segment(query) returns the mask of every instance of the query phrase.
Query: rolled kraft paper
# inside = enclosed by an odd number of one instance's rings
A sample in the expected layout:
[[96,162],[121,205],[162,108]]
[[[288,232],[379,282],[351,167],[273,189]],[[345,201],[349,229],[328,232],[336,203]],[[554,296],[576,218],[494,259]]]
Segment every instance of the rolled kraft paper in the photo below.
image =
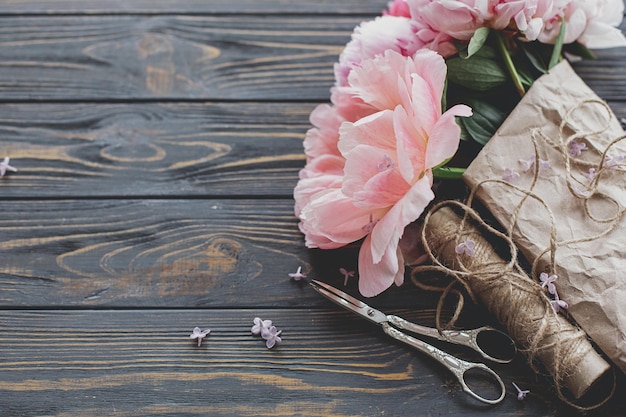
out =
[[[465,278],[469,288],[476,297],[498,320],[504,326],[516,344],[528,350],[551,374],[559,387],[565,385],[576,399],[580,398],[610,369],[610,365],[596,352],[582,330],[574,326],[561,315],[551,313],[552,308],[546,298],[542,288],[528,276],[516,271],[505,273],[510,263],[498,255],[491,244],[484,238],[479,229],[466,221],[457,241],[461,217],[448,207],[443,207],[431,213],[424,235],[432,252],[441,263],[452,269],[459,270],[459,260],[462,259],[463,267],[472,273]],[[455,251],[455,243],[472,239],[475,243],[474,256],[458,255]]]

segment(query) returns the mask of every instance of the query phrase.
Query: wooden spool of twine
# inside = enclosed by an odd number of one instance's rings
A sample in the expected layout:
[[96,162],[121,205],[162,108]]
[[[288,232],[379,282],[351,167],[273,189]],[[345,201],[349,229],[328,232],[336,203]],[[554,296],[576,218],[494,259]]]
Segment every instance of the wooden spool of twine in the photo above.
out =
[[[412,272],[412,279],[419,286],[424,284],[420,282],[424,270],[437,270],[455,278],[453,283],[460,282],[473,299],[480,302],[498,319],[521,350],[527,353],[531,366],[536,358],[553,377],[560,398],[576,408],[584,410],[598,407],[606,402],[612,393],[603,401],[591,407],[581,407],[571,402],[563,395],[562,387],[566,387],[576,399],[580,398],[611,369],[609,364],[594,350],[584,331],[574,325],[552,308],[550,300],[539,283],[530,278],[517,264],[517,250],[510,238],[487,225],[473,209],[455,201],[448,201],[439,204],[427,213],[422,229],[422,242],[434,265],[418,267]],[[505,260],[494,250],[494,246],[486,240],[483,231],[496,236],[505,245],[509,245],[511,260]],[[475,242],[474,252],[472,256],[456,253],[455,249],[458,244],[470,239]],[[465,213],[464,217],[459,216],[449,205],[458,205]]]

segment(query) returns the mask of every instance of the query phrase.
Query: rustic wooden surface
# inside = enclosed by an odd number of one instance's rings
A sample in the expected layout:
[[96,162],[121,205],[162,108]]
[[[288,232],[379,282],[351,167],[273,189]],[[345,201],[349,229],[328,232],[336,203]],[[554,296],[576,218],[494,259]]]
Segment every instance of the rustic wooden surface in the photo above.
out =
[[[510,389],[504,402],[488,408],[468,398],[446,371],[433,361],[385,337],[380,330],[335,307],[306,286],[287,277],[300,266],[311,275],[343,287],[339,267],[355,269],[357,247],[327,252],[306,250],[294,216],[291,193],[304,162],[302,140],[309,125],[308,114],[316,104],[327,101],[333,79],[332,65],[356,24],[379,13],[385,1],[180,0],[176,1],[120,0],[14,0],[0,3],[0,157],[9,156],[19,172],[0,179],[0,416],[431,416],[458,415],[495,416],[571,416],[580,414],[559,401],[549,378],[532,372],[521,353],[511,365],[493,365]],[[624,50],[598,51],[598,61],[577,63],[576,70],[621,117],[626,116],[626,55]],[[433,325],[436,300],[408,284],[373,299],[370,303],[425,325]],[[284,343],[272,351],[249,333],[255,316],[271,319],[283,331]],[[626,412],[624,375],[618,375],[617,396],[605,407],[588,415],[617,416]],[[461,321],[468,326],[492,322],[479,306],[469,306]],[[199,348],[188,337],[194,326],[213,329]],[[516,401],[512,381],[533,391],[524,402]],[[346,289],[356,295],[356,283],[350,280]]]

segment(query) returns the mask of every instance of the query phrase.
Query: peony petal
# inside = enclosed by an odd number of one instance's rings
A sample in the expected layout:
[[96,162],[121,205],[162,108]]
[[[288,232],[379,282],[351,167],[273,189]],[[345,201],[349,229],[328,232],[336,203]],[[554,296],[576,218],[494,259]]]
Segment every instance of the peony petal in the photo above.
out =
[[356,241],[365,236],[366,232],[363,228],[370,222],[371,210],[364,210],[355,206],[350,198],[346,196],[338,189],[330,189],[332,190],[323,191],[311,196],[309,203],[303,207],[299,218],[305,223],[304,230],[317,236],[322,236],[334,242],[346,244]]
[[456,105],[445,112],[435,125],[430,133],[425,158],[425,168],[429,169],[433,168],[451,158],[456,152],[458,148],[460,139],[460,128],[455,120],[455,116],[459,116],[468,117],[472,115],[471,107],[463,105]]
[[348,81],[357,96],[374,107],[379,110],[391,109],[395,108],[398,104],[402,104],[402,90],[398,88],[398,77],[402,77],[406,72],[407,63],[410,59],[392,50],[386,50],[383,55],[379,55],[372,59],[363,60],[361,68],[355,68],[350,74]]
[[445,86],[447,72],[447,68],[444,60],[442,56],[435,52],[427,49],[422,49],[413,56],[414,71],[429,87],[431,96],[438,100],[436,106],[439,110],[441,107],[441,99]]
[[339,132],[340,139],[338,145],[340,151],[344,157],[355,147],[362,144],[366,144],[393,152],[396,140],[394,130],[393,112],[387,110],[378,112],[352,123],[347,122],[341,125]]
[[626,46],[626,39],[620,30],[609,25],[599,22],[590,22],[585,31],[579,39],[579,41],[587,47],[593,49],[599,49]]
[[403,282],[404,272],[403,258],[399,248],[389,247],[387,251],[380,261],[376,263],[372,262],[371,244],[371,236],[368,236],[363,243],[360,250],[358,263],[359,267],[359,290],[362,295],[366,297],[372,297],[379,294],[391,286],[395,282],[398,286]]
[[306,165],[299,173],[299,177],[302,179],[328,175],[343,176],[343,171],[346,159],[341,156],[331,155],[322,155],[311,160]]
[[349,153],[345,168],[345,175],[342,190],[344,194],[352,198],[356,207],[367,209],[387,208],[393,205],[402,198],[410,186],[401,176],[396,166],[396,161],[392,159],[395,155],[390,155],[384,150],[366,145],[360,145]]
[[335,175],[319,175],[308,178],[301,178],[294,189],[294,201],[295,199],[294,209],[296,216],[300,217],[302,210],[302,208],[309,204],[311,197],[321,192],[327,191],[330,189],[339,189],[342,184],[343,177]]
[[397,157],[400,171],[404,179],[409,183],[413,183],[415,179],[424,171],[424,158],[427,148],[428,138],[427,134],[420,126],[416,126],[410,115],[402,108],[399,105],[394,112],[394,128],[396,133],[397,143]]
[[400,201],[385,214],[375,226],[371,234],[372,258],[374,263],[379,263],[386,251],[391,247],[395,250],[406,226],[417,219],[421,215],[425,208],[435,196],[431,188],[431,178],[426,176],[415,183]]
[[340,155],[337,147],[337,143],[339,139],[338,131],[341,124],[344,120],[337,112],[336,108],[327,104],[321,104],[314,109],[310,116],[310,120],[314,128],[308,130],[303,143],[306,155],[310,158],[328,154]]
[[[338,86],[348,85],[348,80],[353,69],[361,66],[364,60],[371,59],[378,55],[382,55],[385,51],[392,50],[396,52],[411,54],[415,51],[405,51],[406,45],[411,45],[414,37],[411,19],[403,16],[396,16],[386,15],[363,23],[356,27],[348,43],[340,56],[338,64],[334,66],[336,81]],[[421,43],[414,45],[415,50],[422,47]]]

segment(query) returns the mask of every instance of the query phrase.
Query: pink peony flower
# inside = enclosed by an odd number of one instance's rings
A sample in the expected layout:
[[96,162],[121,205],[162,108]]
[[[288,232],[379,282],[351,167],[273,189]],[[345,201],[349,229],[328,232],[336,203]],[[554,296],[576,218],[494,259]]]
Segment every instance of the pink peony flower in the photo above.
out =
[[[618,27],[622,22],[624,10],[624,4],[622,0],[598,0],[594,1],[582,0],[570,0],[565,8],[563,13],[566,23],[566,32],[564,43],[569,43],[577,41],[592,49],[596,49],[626,46],[626,39]],[[560,20],[556,19],[547,24],[544,30],[537,39],[545,43],[554,43],[560,30]]]
[[408,0],[410,9],[411,15],[414,20],[423,22],[428,27],[437,32],[445,33],[455,39],[460,40],[469,40],[477,29],[483,26],[486,19],[490,17],[490,12],[487,1],[475,0],[448,0],[444,1],[422,0]]
[[[338,130],[337,148],[341,156],[336,155],[332,146],[323,145],[331,152],[312,156],[300,175],[300,180],[294,191],[295,209],[308,247],[335,248],[364,238],[359,255],[359,290],[365,296],[377,295],[394,283],[401,285],[404,275],[404,260],[398,244],[406,226],[417,219],[433,198],[431,169],[443,163],[453,156],[458,147],[460,132],[454,116],[471,116],[471,110],[465,105],[455,106],[442,114],[441,103],[446,74],[446,66],[442,57],[431,50],[421,50],[412,57],[406,57],[394,50],[388,50],[383,54],[364,60],[350,72],[346,86],[335,91],[332,109],[343,113],[344,121]],[[308,132],[305,142],[324,136],[320,132],[328,127],[328,119],[316,119],[319,124]],[[307,149],[320,149],[310,143]],[[327,107],[319,112],[330,111]]]
[[418,42],[410,19],[404,16],[384,15],[373,20],[364,22],[355,28],[350,40],[341,54],[338,62],[334,68],[337,86],[346,86],[349,73],[351,69],[359,67],[363,60],[372,58],[390,49],[406,56],[411,55],[424,46]]
[[415,33],[420,43],[425,47],[436,51],[446,58],[458,52],[455,43],[469,40],[477,29],[487,25],[487,21],[492,18],[495,0],[407,0]]

